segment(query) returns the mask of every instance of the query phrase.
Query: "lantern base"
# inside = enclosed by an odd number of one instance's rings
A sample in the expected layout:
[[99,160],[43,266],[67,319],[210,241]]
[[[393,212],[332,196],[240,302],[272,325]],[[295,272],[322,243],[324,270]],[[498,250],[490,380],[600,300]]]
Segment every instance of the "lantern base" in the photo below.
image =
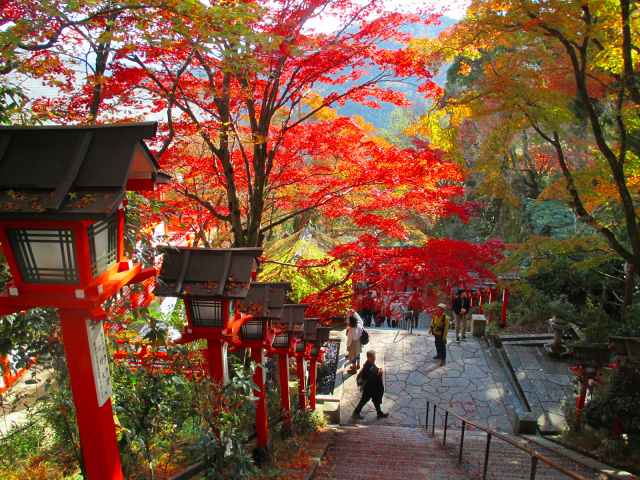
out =
[[258,467],[263,467],[269,465],[271,461],[271,454],[269,448],[265,447],[257,447],[253,450],[252,454],[254,462]]

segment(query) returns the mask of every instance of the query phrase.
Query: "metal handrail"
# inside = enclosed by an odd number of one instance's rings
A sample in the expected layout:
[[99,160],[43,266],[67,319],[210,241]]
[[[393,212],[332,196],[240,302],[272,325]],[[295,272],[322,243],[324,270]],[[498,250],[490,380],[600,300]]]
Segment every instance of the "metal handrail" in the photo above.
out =
[[490,447],[492,438],[497,438],[526,453],[530,456],[531,461],[529,479],[533,480],[536,478],[538,462],[542,462],[551,468],[575,480],[588,480],[587,478],[577,473],[571,471],[555,462],[535,449],[525,446],[515,440],[488,427],[469,420],[446,408],[438,405],[427,398],[426,403],[425,428],[428,433],[429,425],[429,412],[433,406],[432,423],[432,430],[431,435],[435,437],[436,412],[438,408],[444,411],[443,430],[443,446],[446,446],[446,440],[449,421],[450,416],[458,419],[461,423],[461,432],[458,457],[458,463],[462,463],[465,431],[468,425],[487,433],[482,478],[486,480],[490,453]]

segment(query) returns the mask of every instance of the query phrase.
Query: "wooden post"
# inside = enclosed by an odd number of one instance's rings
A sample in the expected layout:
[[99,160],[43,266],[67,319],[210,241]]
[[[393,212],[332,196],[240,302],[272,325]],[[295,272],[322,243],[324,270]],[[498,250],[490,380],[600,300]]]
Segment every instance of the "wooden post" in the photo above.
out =
[[278,353],[278,365],[279,383],[281,402],[281,409],[283,417],[283,421],[284,431],[291,432],[292,428],[291,407],[289,391],[289,366],[288,355],[285,353]]
[[254,393],[256,399],[256,448],[254,451],[254,458],[257,464],[261,465],[267,462],[269,454],[268,451],[269,442],[268,431],[268,414],[266,400],[266,388],[264,364],[264,350],[260,347],[252,347],[251,352],[252,360],[258,365],[254,373],[253,379],[256,386]]
[[223,385],[227,383],[229,379],[228,374],[226,343],[219,339],[210,339],[207,340],[208,345],[207,354],[207,358],[209,369],[209,374],[211,379],[218,384]]
[[109,376],[108,360],[101,322],[94,323],[90,318],[89,312],[81,310],[60,310],[59,314],[61,321],[63,340],[80,437],[84,466],[88,480],[123,480],[123,476],[115,430],[111,400],[111,388]]
[[505,327],[507,326],[507,311],[509,300],[509,289],[505,287],[503,290],[502,306],[501,313],[501,321],[500,326],[504,328]]
[[582,412],[584,408],[586,400],[587,387],[588,381],[586,378],[582,377],[580,379],[580,392],[576,400],[576,426],[578,431],[582,430],[581,429],[581,418]]
[[306,402],[305,361],[303,355],[296,355],[296,369],[298,380],[298,405],[300,410],[306,410]]
[[315,411],[316,407],[316,388],[317,366],[317,358],[312,357],[310,361],[309,370],[309,391],[310,389],[309,399],[310,409]]

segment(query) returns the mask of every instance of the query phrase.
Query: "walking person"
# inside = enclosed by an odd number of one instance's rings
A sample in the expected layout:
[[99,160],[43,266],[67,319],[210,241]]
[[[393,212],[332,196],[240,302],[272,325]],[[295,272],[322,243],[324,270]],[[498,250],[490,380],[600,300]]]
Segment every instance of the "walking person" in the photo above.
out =
[[400,324],[400,323],[403,318],[405,309],[399,297],[395,297],[393,301],[390,306],[391,314],[391,326],[396,329]]
[[422,291],[418,288],[412,295],[409,304],[409,310],[411,311],[412,317],[413,327],[414,329],[418,327],[420,315],[423,309],[422,296]]
[[363,320],[357,312],[352,311],[349,317],[347,331],[347,349],[348,359],[351,366],[348,371],[348,373],[353,374],[357,372],[360,367],[360,357],[362,348],[361,339],[363,328]]
[[370,289],[362,299],[361,308],[359,312],[361,317],[363,318],[364,326],[369,327],[371,326],[374,317],[375,303],[374,292]]
[[433,360],[440,360],[440,366],[444,366],[446,362],[446,345],[449,326],[449,319],[446,314],[446,306],[443,302],[437,305],[437,306],[432,315],[432,319],[430,331],[434,337],[436,350],[437,353]]
[[375,351],[369,350],[367,353],[367,360],[357,376],[357,382],[362,390],[362,396],[352,415],[353,419],[364,419],[360,412],[370,399],[373,403],[377,413],[377,419],[388,418],[388,413],[384,413],[381,408],[382,401],[384,393],[383,370],[375,365],[376,357]]
[[[466,293],[461,289],[457,291],[452,303],[452,309],[454,317],[456,334],[456,341],[460,343],[461,335],[463,340],[466,339],[466,314],[469,307],[469,301],[467,297],[465,302]],[[465,296],[463,298],[463,291]]]
[[466,332],[470,331],[471,321],[471,313],[473,301],[473,295],[472,291],[467,289],[463,294],[463,310],[465,311],[464,315],[463,328],[463,340],[466,339]]

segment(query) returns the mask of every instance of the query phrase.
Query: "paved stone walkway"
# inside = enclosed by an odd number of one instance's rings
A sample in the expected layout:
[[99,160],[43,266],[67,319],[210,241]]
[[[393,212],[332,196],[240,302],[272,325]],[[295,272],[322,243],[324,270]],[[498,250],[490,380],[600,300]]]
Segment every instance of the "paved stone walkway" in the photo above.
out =
[[[435,354],[434,338],[423,331],[409,335],[406,331],[369,329],[370,342],[365,348],[377,351],[378,363],[385,371],[385,395],[382,409],[390,413],[390,418],[378,421],[371,402],[362,410],[367,419],[358,422],[364,424],[378,424],[413,427],[424,424],[427,398],[443,406],[447,405],[461,415],[502,431],[511,431],[511,426],[503,401],[508,394],[500,382],[495,379],[495,373],[489,363],[484,342],[472,337],[463,342],[456,343],[454,333],[449,336],[447,365],[442,367],[432,358]],[[351,414],[359,398],[360,393],[355,381],[355,375],[347,375],[343,369],[343,383],[335,393],[341,396],[341,424],[352,424]]]

